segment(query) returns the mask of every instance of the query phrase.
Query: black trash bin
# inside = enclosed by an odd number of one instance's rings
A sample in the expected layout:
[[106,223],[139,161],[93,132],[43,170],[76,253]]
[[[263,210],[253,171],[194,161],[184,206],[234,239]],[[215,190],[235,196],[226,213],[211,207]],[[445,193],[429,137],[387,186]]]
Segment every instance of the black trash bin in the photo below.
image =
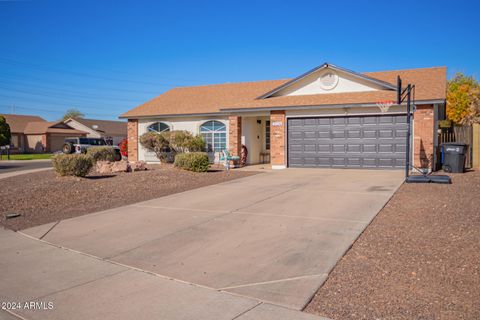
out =
[[465,163],[466,157],[465,157],[468,145],[463,143],[450,142],[452,143],[443,143],[444,160],[442,168],[446,172],[459,173],[463,173],[465,168]]

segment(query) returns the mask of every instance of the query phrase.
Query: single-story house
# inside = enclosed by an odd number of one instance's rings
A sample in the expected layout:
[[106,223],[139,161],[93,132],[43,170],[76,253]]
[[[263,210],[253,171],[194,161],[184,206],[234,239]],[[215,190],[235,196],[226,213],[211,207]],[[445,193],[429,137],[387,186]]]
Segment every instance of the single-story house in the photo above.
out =
[[71,118],[64,121],[64,122],[71,127],[81,131],[87,132],[87,137],[96,138],[104,138],[108,142],[113,145],[117,145],[123,140],[127,138],[127,122],[123,121],[97,120],[95,119]]
[[77,130],[60,121],[54,122],[49,122],[40,117],[32,115],[0,114],[1,116],[5,117],[6,121],[9,125],[12,136],[11,141],[11,153],[30,153],[53,152],[60,151],[63,145],[65,138],[74,137],[86,136],[86,132]]
[[446,68],[442,67],[359,73],[326,63],[293,79],[248,82],[175,88],[119,116],[128,119],[128,155],[131,160],[155,161],[155,157],[139,144],[139,136],[149,131],[186,130],[203,136],[207,143],[207,151],[215,156],[224,149],[228,149],[232,155],[239,155],[244,144],[248,151],[247,163],[270,162],[274,169],[290,167],[378,168],[394,169],[404,168],[406,156],[406,105],[393,104],[387,111],[381,101],[397,101],[397,76],[401,77],[404,84],[415,84],[415,109],[412,125],[412,158],[415,166],[431,169],[436,160],[437,134],[437,121],[443,117],[446,100]]

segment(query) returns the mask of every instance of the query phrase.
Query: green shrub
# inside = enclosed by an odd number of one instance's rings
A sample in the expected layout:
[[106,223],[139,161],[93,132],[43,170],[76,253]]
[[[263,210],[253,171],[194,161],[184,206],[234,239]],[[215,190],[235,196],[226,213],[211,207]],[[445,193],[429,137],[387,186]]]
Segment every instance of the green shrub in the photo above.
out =
[[87,155],[91,156],[92,157],[94,162],[101,161],[108,161],[112,162],[115,161],[115,150],[111,147],[91,147],[87,149]]
[[172,131],[162,132],[161,134],[169,143],[169,147],[177,153],[192,152],[200,152],[205,150],[205,143],[202,137],[199,135],[194,136],[189,131],[178,130],[180,131]]
[[193,152],[191,153],[181,153],[176,155],[174,163],[175,166],[186,170],[197,172],[204,172],[208,171],[209,167],[209,161],[208,154],[203,152]]
[[186,149],[187,148],[189,152],[201,152],[205,151],[206,147],[206,145],[205,141],[201,135],[197,135],[191,138],[186,145]]
[[148,132],[140,136],[140,144],[146,149],[155,153],[159,160],[167,162],[172,162],[176,154],[188,152],[200,152],[205,150],[205,142],[200,135],[193,136],[189,131],[168,131],[160,133],[152,132]]
[[82,154],[58,154],[52,157],[52,162],[54,169],[59,175],[64,176],[72,176],[85,177],[90,171],[94,165],[94,161],[92,157],[88,155]]
[[157,157],[160,161],[167,161],[170,157],[171,151],[169,142],[164,135],[154,132],[148,132],[142,135],[141,135],[139,140],[141,145],[146,149],[150,151],[155,153]]

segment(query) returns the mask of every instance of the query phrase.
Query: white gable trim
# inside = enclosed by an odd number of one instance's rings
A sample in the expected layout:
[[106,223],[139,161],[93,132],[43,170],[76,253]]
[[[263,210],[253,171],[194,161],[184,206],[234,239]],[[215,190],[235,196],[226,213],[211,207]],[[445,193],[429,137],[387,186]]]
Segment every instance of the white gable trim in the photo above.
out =
[[361,79],[365,82],[370,83],[376,87],[379,87],[384,90],[397,90],[396,86],[391,84],[359,73],[327,63],[325,63],[303,74],[296,78],[291,80],[284,84],[268,92],[263,95],[258,97],[257,99],[263,99],[268,98],[281,91],[287,88],[292,86],[302,80],[314,73],[323,69],[329,68],[333,70],[345,73],[355,78]]

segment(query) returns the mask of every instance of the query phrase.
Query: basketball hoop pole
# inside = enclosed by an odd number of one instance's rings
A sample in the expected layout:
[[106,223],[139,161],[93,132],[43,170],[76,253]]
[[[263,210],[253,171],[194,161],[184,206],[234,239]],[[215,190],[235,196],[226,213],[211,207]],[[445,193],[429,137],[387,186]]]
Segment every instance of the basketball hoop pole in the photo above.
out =
[[406,98],[407,102],[407,123],[406,146],[406,152],[405,175],[405,179],[407,180],[409,176],[410,162],[410,148],[411,126],[411,94],[414,87],[409,83],[406,88],[402,91],[402,81],[399,75],[397,78],[397,103],[400,105]]
[[[418,170],[415,166],[410,164],[411,163],[410,154],[411,154],[410,147],[411,128],[412,110],[412,97],[414,106],[415,106],[415,85],[408,84],[406,88],[402,90],[402,80],[398,75],[397,80],[397,104],[401,105],[406,98],[407,104],[407,123],[406,146],[405,178],[405,183],[430,183],[451,184],[451,178],[446,175],[430,175],[424,172],[421,176],[417,175],[409,175],[411,166]],[[415,108],[413,111],[415,112]]]
[[406,156],[405,175],[405,179],[409,178],[410,158],[410,146],[411,126],[411,84],[408,84],[407,89],[407,128],[406,149]]

